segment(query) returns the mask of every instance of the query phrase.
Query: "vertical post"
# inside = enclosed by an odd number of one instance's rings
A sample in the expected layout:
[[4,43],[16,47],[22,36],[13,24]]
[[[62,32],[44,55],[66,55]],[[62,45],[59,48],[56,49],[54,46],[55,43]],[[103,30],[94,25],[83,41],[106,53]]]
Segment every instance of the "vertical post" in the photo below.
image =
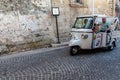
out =
[[94,0],[92,0],[92,14],[94,17]]
[[50,0],[51,6],[51,13],[52,11],[52,0]]
[[[116,16],[118,17],[119,21],[120,21],[120,9],[119,4],[119,0],[116,0]],[[119,23],[120,26],[120,22]]]
[[82,0],[83,4],[83,15],[85,15],[84,12],[84,4],[83,0]]
[[115,0],[112,0],[112,16],[115,16],[114,11],[115,13]]
[[56,43],[60,43],[59,35],[58,26],[57,16],[61,15],[60,14],[60,12],[58,7],[53,7],[52,9],[52,13],[54,17],[55,15],[56,22],[56,26],[57,36],[58,42]]
[[56,26],[57,36],[58,42],[56,43],[60,43],[59,34],[58,27],[58,23],[57,16],[55,16],[56,20]]
[[[120,21],[120,1],[118,0],[118,5],[117,3],[118,11],[118,16],[119,20]],[[120,22],[119,21],[119,24],[120,24]]]

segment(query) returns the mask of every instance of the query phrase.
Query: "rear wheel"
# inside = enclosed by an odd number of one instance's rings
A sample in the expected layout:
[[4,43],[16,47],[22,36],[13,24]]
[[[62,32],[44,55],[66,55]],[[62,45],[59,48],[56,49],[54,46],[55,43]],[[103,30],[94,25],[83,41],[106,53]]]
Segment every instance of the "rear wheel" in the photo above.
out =
[[77,55],[79,51],[79,47],[78,46],[74,46],[70,48],[70,55],[75,56],[73,55]]
[[109,47],[108,45],[108,50],[113,50],[115,47],[115,42],[113,42]]

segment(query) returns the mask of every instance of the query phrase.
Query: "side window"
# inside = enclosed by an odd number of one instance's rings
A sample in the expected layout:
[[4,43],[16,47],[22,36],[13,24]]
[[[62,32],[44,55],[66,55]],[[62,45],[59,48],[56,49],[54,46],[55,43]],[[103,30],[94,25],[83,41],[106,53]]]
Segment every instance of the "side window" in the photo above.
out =
[[82,0],[75,0],[76,3],[84,4],[82,2]]
[[72,3],[76,4],[75,3],[83,4],[83,0],[70,0],[71,5]]
[[71,7],[78,8],[88,8],[88,5],[84,3],[84,0],[69,0],[70,2],[69,6]]

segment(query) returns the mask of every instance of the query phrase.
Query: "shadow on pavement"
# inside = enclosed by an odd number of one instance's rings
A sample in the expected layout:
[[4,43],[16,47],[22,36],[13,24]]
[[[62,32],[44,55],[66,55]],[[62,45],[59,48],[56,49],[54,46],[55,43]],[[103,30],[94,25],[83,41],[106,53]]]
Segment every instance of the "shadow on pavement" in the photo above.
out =
[[94,54],[92,55],[96,54],[100,54],[110,52],[110,50],[101,48],[100,49],[96,49],[88,50],[80,50],[78,54],[79,55],[89,55]]

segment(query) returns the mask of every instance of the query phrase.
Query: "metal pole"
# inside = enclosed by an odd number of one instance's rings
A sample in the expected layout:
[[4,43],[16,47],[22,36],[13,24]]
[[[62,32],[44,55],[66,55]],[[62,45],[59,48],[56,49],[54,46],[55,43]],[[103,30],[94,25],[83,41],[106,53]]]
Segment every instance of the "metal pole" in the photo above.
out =
[[113,0],[112,1],[112,16],[114,16],[114,8],[115,4],[114,6],[115,1]]
[[85,15],[84,12],[84,4],[83,0],[82,0],[83,4],[83,15]]
[[94,17],[94,0],[92,0],[92,14]]
[[58,26],[57,16],[55,16],[56,20],[56,26],[57,36],[58,42],[56,43],[60,43],[59,35]]
[[51,13],[52,11],[52,0],[50,0],[51,4]]
[[[117,16],[120,22],[120,19],[120,10],[119,1],[117,0],[116,3],[116,7],[117,15],[115,16]],[[119,23],[120,25],[120,23],[119,21]]]

